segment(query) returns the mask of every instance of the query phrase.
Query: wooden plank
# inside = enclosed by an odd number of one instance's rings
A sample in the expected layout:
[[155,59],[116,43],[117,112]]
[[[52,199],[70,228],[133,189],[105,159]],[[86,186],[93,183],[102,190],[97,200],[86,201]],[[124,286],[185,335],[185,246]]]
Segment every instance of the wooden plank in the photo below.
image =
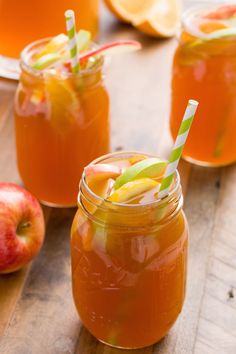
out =
[[202,296],[204,292],[204,282],[206,274],[208,254],[212,236],[213,221],[216,209],[216,203],[219,192],[216,186],[220,173],[218,169],[206,169],[198,167],[193,167],[190,176],[188,191],[185,203],[185,208],[186,214],[190,227],[190,242],[189,253],[188,276],[188,287],[186,300],[183,311],[172,331],[161,343],[156,345],[153,353],[169,354],[188,354],[193,352],[194,345]]
[[17,302],[21,294],[28,272],[28,268],[26,267],[16,274],[18,275],[12,274],[0,276],[0,338],[4,333],[4,332],[8,325],[11,317],[15,308]]
[[[215,324],[213,322],[203,318],[201,318],[199,322],[199,329],[198,336],[195,348],[194,354],[222,354],[235,354],[235,336],[234,336]],[[202,343],[204,343],[204,347],[210,351],[202,351]]]
[[26,346],[30,348],[30,353],[72,353],[81,327],[72,300],[70,274],[70,263],[69,240],[70,228],[75,209],[56,209],[52,211],[47,228],[46,241],[40,254],[33,264],[30,272],[22,295],[18,302],[10,323],[0,343],[0,353],[9,353],[26,354]]
[[206,285],[202,305],[196,343],[195,353],[200,354],[198,343],[204,341],[205,345],[213,346],[216,353],[232,354],[236,352],[236,262],[236,222],[235,215],[236,205],[235,201],[236,191],[236,187],[235,183],[236,177],[236,166],[231,166],[223,170],[220,188],[220,194],[217,206],[216,216],[214,221],[213,242],[210,251],[210,260],[207,275]]

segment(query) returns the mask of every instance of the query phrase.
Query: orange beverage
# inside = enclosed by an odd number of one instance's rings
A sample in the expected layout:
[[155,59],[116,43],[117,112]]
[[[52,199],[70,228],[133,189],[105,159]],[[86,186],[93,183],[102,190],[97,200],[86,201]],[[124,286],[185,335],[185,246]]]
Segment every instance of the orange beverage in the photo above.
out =
[[184,148],[183,156],[188,160],[197,164],[209,166],[218,166],[230,164],[236,161],[236,106],[235,102],[236,92],[236,28],[235,23],[236,5],[228,6],[203,6],[191,9],[184,14],[182,32],[179,39],[179,44],[174,57],[173,66],[172,89],[172,102],[170,122],[172,137],[176,137],[181,120],[188,98],[192,97],[199,101],[200,105]]
[[[88,178],[83,173],[78,201],[79,206],[72,226],[71,241],[72,269],[72,280],[74,301],[80,317],[86,328],[99,340],[112,346],[123,348],[140,348],[153,344],[165,336],[176,320],[182,308],[185,295],[188,232],[187,223],[182,208],[182,197],[179,177],[177,173],[170,194],[163,200],[159,200],[157,194],[158,179],[142,178],[127,183],[107,197],[106,193],[114,187],[109,169],[120,165],[122,173],[127,168],[150,158],[150,156],[124,152],[103,156],[92,163],[92,170],[95,166],[110,166],[107,173],[95,174]],[[113,201],[116,194],[123,202]],[[146,183],[147,190],[143,189],[141,181]]]
[[63,15],[66,9],[73,9],[79,18],[78,23],[78,29],[82,28],[92,32],[93,36],[96,35],[98,28],[98,4],[99,0],[60,0],[54,1],[42,0],[39,2],[32,0],[1,0],[0,5],[0,54],[5,56],[18,58],[22,49],[29,43],[38,39],[55,35],[58,33],[66,31],[64,17]]
[[54,206],[69,206],[76,205],[80,179],[84,166],[92,159],[109,151],[109,98],[103,82],[102,68],[103,64],[103,57],[98,57],[91,62],[77,74],[72,74],[67,68],[70,62],[55,65],[43,70],[37,70],[32,66],[32,62],[39,52],[44,49],[49,40],[41,40],[26,47],[22,54],[21,67],[22,71],[15,99],[15,124],[17,159],[19,172],[26,188],[30,191],[43,203]]

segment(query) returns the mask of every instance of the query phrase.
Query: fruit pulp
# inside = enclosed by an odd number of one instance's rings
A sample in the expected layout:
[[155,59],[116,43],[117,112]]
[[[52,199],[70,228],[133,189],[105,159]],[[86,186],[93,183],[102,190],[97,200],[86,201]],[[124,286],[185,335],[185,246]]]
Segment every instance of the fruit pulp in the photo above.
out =
[[0,13],[0,54],[3,55],[17,58],[24,47],[31,42],[41,38],[53,36],[61,32],[66,32],[64,13],[67,9],[73,9],[78,19],[78,29],[82,28],[92,32],[93,36],[96,35],[98,28],[98,0],[66,0],[51,1],[41,0],[40,3],[32,0],[1,0]]
[[[217,31],[232,27],[234,23],[226,19],[222,20],[210,19],[193,16],[188,26],[184,26],[180,39],[180,43],[176,51],[173,62],[172,91],[172,105],[170,121],[170,126],[173,139],[177,136],[178,131],[187,101],[190,97],[199,101],[199,108],[191,128],[188,139],[185,145],[183,156],[187,159],[201,165],[217,166],[230,164],[236,161],[236,147],[235,143],[236,135],[236,106],[235,102],[236,88],[236,47],[235,40],[236,34],[231,36],[205,40],[206,36],[213,34]],[[195,33],[191,30],[195,25]],[[197,35],[196,30],[203,35]]]
[[109,151],[109,98],[102,79],[102,66],[103,60],[101,59],[90,69],[77,75],[71,75],[65,76],[65,72],[61,75],[52,69],[44,73],[33,74],[24,67],[21,76],[15,99],[15,124],[17,159],[19,172],[26,188],[30,191],[41,201],[46,204],[58,206],[72,206],[77,204],[77,197],[79,186],[79,182],[84,166],[94,158]]
[[[177,318],[182,308],[185,294],[188,231],[185,217],[179,206],[179,200],[176,195],[168,205],[169,210],[168,217],[163,217],[161,222],[157,221],[157,216],[160,211],[157,207],[150,207],[156,200],[156,194],[151,190],[127,202],[126,206],[117,204],[113,210],[106,204],[95,208],[88,202],[89,198],[84,200],[81,193],[79,199],[79,207],[72,226],[71,239],[72,271],[73,297],[80,317],[86,328],[97,338],[101,341],[116,347],[129,348],[141,348],[152,344],[160,340],[166,334]],[[96,195],[101,195],[101,180],[96,181],[96,175],[90,187]],[[117,163],[117,159],[113,160],[110,158],[108,163]],[[122,157],[121,166],[124,161]]]

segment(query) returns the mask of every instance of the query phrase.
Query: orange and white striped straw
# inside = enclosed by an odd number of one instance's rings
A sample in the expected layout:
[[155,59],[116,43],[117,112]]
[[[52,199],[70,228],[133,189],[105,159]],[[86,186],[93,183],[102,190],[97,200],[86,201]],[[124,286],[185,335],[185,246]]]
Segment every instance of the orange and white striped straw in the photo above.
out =
[[66,24],[67,32],[69,40],[69,47],[71,59],[71,64],[73,74],[74,73],[78,73],[80,69],[80,63],[79,61],[77,47],[76,34],[75,15],[73,10],[67,10],[65,13],[66,20]]
[[198,102],[194,100],[189,100],[184,116],[182,120],[176,140],[173,147],[163,179],[161,183],[160,190],[158,194],[158,198],[163,198],[168,195],[176,170],[184,148],[185,143],[187,138],[198,106]]

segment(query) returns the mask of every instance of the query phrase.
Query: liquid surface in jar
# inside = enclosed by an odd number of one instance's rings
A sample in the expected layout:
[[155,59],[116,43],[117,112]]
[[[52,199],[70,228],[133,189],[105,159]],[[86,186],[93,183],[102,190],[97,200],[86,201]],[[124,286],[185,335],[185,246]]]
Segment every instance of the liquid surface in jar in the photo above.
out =
[[167,162],[158,158],[148,157],[144,155],[135,155],[135,156],[124,158],[116,158],[105,161],[101,164],[90,165],[85,168],[85,178],[89,187],[95,194],[108,201],[117,203],[134,204],[146,204],[158,200],[158,194],[163,176],[167,165]]

